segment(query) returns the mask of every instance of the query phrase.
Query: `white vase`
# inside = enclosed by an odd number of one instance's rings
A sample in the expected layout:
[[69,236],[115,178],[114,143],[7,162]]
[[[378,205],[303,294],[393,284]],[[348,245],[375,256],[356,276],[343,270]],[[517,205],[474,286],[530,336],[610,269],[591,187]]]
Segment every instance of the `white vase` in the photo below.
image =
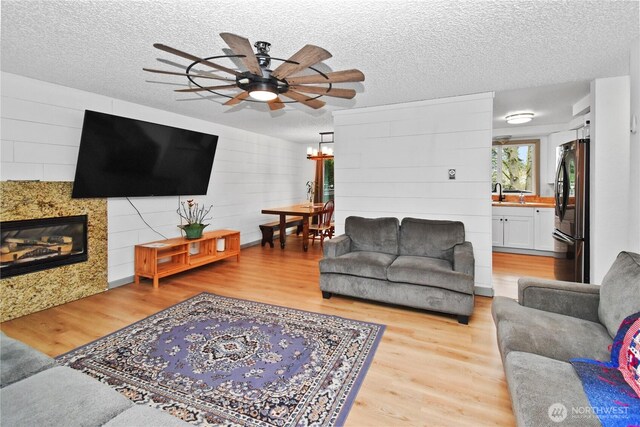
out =
[[218,239],[216,245],[216,249],[218,252],[222,252],[225,251],[225,246],[226,240],[224,239]]

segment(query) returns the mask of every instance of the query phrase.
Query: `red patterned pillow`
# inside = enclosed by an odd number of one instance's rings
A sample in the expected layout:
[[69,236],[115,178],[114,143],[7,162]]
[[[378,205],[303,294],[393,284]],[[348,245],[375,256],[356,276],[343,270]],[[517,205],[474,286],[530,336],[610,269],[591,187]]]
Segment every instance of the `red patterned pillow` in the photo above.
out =
[[640,398],[640,319],[636,319],[626,333],[623,339],[619,354],[618,363],[618,368],[622,374],[625,380]]

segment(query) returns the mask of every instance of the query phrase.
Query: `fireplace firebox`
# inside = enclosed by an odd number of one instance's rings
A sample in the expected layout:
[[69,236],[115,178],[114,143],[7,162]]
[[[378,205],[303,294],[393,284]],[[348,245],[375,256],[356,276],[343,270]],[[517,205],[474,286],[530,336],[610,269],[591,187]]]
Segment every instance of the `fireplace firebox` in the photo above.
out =
[[0,247],[0,278],[6,278],[74,263],[83,262],[88,259],[87,238],[87,215],[10,221],[4,221],[0,223],[1,242]]

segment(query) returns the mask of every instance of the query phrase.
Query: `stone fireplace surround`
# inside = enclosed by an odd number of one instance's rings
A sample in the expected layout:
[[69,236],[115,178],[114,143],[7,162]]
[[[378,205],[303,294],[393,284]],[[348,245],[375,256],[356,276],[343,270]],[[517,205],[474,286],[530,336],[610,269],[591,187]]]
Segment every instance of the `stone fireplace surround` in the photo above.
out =
[[0,219],[5,221],[82,215],[88,215],[88,261],[1,279],[0,284],[0,321],[5,321],[101,292],[108,288],[107,273],[107,199],[71,199],[72,182],[2,181],[0,185]]

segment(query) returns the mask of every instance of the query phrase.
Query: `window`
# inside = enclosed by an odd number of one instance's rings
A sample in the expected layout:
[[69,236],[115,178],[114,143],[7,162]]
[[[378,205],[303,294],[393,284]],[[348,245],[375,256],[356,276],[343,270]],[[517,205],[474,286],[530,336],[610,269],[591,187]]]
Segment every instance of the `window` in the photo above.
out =
[[520,140],[507,142],[499,141],[495,141],[492,150],[492,190],[495,189],[496,183],[501,183],[504,192],[520,192],[532,194],[537,194],[538,189],[539,165],[539,140]]
[[323,177],[324,181],[323,186],[323,195],[322,202],[326,202],[334,199],[334,159],[324,160],[324,172]]

